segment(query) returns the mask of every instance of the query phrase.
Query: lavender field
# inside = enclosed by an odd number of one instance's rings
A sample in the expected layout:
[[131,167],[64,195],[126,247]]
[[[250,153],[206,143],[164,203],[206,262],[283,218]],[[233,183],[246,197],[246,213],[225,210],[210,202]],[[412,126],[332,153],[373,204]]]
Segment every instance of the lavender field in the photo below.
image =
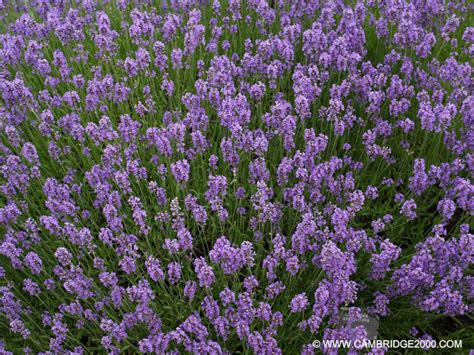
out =
[[[474,72],[474,3],[468,0],[393,0],[389,1],[297,0],[0,0],[0,354],[126,354],[145,353],[242,354],[437,353],[468,353],[474,346]],[[458,350],[314,347],[313,340],[365,340],[375,338],[402,340],[463,340]]]

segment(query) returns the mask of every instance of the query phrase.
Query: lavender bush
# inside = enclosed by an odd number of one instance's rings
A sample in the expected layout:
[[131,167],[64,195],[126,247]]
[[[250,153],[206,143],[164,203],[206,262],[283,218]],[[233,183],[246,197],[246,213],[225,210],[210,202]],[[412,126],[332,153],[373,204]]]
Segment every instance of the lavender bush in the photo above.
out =
[[[474,9],[471,1],[361,1],[275,0],[97,1],[37,0],[25,2],[0,0],[0,324],[0,353],[197,353],[313,354],[313,339],[367,339],[367,328],[357,323],[365,313],[379,321],[378,339],[462,339],[465,352],[473,345],[472,319],[474,238],[469,229],[474,209],[474,104],[472,70],[474,51]],[[372,349],[377,355],[389,349]]]

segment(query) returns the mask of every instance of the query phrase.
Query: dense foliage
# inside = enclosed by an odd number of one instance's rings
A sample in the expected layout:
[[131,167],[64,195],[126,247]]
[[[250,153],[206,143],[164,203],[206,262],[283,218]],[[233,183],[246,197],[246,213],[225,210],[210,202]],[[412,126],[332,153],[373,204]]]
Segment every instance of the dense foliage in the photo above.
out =
[[378,321],[378,339],[462,339],[465,352],[473,345],[472,320],[474,237],[469,230],[474,210],[474,106],[472,64],[474,53],[473,3],[469,1],[421,1],[218,0],[154,1],[58,0],[0,1],[0,352],[103,353],[163,352],[286,354],[313,354],[313,339],[363,339],[370,335],[359,321],[366,313]]

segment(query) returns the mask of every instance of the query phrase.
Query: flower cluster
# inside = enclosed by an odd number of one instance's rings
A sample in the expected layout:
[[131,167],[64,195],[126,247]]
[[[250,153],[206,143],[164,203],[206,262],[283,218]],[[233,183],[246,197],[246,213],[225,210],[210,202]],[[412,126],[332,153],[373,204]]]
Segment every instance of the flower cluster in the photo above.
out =
[[[368,314],[379,319],[379,339],[470,335],[461,326],[474,310],[474,236],[470,230],[474,208],[474,108],[472,58],[474,54],[473,2],[465,1],[373,1],[203,0],[169,1],[124,0],[0,2],[0,353],[197,353],[313,354],[312,339],[367,339],[370,333],[361,320]],[[387,349],[371,349],[377,355]]]

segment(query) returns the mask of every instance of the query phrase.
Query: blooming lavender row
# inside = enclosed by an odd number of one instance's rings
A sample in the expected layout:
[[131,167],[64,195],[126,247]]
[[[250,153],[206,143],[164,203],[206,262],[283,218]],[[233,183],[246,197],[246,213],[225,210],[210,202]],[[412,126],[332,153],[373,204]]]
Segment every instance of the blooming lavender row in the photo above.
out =
[[[472,313],[474,237],[469,228],[474,209],[474,104],[472,72],[474,49],[473,4],[469,1],[381,1],[195,0],[177,1],[119,0],[0,2],[0,353],[197,353],[313,354],[312,339],[367,339],[370,335],[361,320],[366,313],[380,321],[378,338],[423,338],[462,337],[466,342],[474,340],[462,326]],[[372,354],[384,353],[387,349],[371,349]]]

